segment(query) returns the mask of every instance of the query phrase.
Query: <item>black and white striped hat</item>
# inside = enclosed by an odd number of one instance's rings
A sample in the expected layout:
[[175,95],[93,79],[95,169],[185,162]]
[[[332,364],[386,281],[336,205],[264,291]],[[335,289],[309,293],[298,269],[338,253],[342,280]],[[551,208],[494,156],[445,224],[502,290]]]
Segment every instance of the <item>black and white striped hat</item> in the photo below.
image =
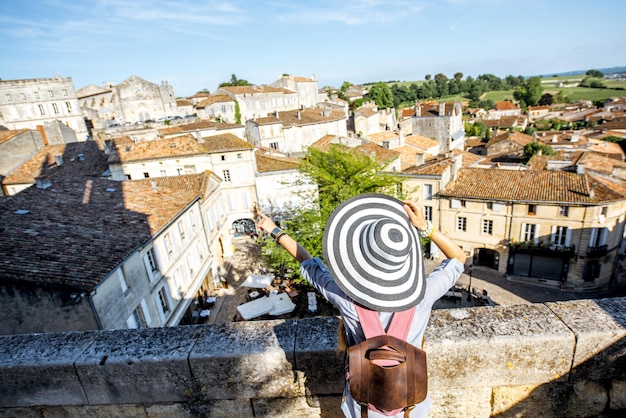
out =
[[424,265],[420,239],[416,228],[412,226],[403,207],[404,203],[390,196],[379,194],[364,194],[352,198],[344,202],[333,212],[326,225],[323,240],[323,251],[326,264],[339,287],[356,302],[370,309],[391,312],[406,310],[416,305],[422,300],[425,290]]

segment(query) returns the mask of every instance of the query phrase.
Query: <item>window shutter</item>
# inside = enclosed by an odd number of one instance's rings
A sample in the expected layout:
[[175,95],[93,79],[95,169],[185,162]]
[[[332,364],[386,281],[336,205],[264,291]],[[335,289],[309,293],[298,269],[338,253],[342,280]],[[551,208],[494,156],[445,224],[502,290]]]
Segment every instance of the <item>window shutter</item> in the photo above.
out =
[[592,228],[590,234],[588,245],[588,247],[594,247],[596,246],[597,228]]
[[571,228],[568,227],[566,230],[565,246],[569,247],[571,242],[571,232],[572,232]]
[[138,327],[138,325],[137,325],[133,315],[131,314],[132,315],[127,318],[126,322],[128,329],[137,329]]
[[558,226],[554,225],[551,228],[551,236],[550,241],[551,243],[555,243],[555,242],[557,227]]
[[492,210],[496,212],[500,212],[501,210],[501,204],[499,203],[493,203],[492,208]]
[[460,206],[460,201],[455,199],[452,199],[450,202],[450,207],[454,209],[459,208]]
[[539,224],[535,224],[534,227],[534,244],[537,244],[539,240]]
[[148,256],[147,254],[144,254],[143,258],[144,264],[150,280],[152,280],[154,276],[153,275],[153,271],[149,261]]
[[608,228],[604,227],[606,228],[601,228],[600,232],[600,236],[599,245],[606,245],[607,241],[608,232]]
[[520,242],[524,242],[525,240],[526,223],[522,223],[520,237]]

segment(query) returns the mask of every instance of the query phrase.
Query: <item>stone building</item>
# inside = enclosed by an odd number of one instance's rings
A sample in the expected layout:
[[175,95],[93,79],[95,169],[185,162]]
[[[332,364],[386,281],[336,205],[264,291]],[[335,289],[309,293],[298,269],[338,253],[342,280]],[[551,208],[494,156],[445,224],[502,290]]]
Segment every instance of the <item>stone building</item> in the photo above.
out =
[[93,85],[86,86],[77,92],[78,101],[85,116],[91,120],[94,127],[98,128],[156,120],[174,116],[180,116],[177,107],[173,87],[165,81],[157,85],[134,75],[117,85],[109,82],[100,87]]
[[462,118],[462,107],[460,103],[455,102],[442,103],[433,104],[425,103],[416,104],[415,109],[415,115],[411,118],[412,122],[412,130],[411,134],[416,134],[437,140],[440,144],[440,150],[444,153],[454,149],[463,149],[465,140],[464,124]]
[[[22,191],[10,199],[0,199],[0,215],[4,230],[11,239],[0,248],[0,297],[3,307],[0,317],[0,334],[171,326],[179,323],[193,308],[192,302],[199,289],[210,290],[219,279],[221,246],[230,245],[228,229],[223,220],[228,202],[219,192],[220,179],[209,172],[173,178],[118,182],[98,177],[107,168],[106,157],[97,143],[91,141],[67,145],[56,166],[43,174],[49,182],[43,187],[32,187]],[[83,159],[73,159],[78,153]]]
[[308,108],[316,106],[321,100],[318,93],[318,83],[314,75],[310,78],[298,76],[282,75],[278,80],[270,84],[270,86],[282,88],[296,92],[298,107],[303,108]]
[[194,108],[199,119],[218,119],[223,122],[234,124],[237,118],[235,110],[236,110],[235,99],[228,95],[222,94],[218,94],[209,97],[196,104]]
[[561,283],[571,290],[597,289],[607,286],[613,277],[620,246],[623,240],[626,208],[626,190],[617,178],[602,177],[585,173],[581,166],[578,172],[555,170],[517,170],[466,168],[459,171],[456,179],[445,185],[439,193],[439,222],[437,227],[461,246],[472,257],[474,265],[486,265],[521,281],[546,283],[557,286]]
[[320,109],[305,109],[298,110],[276,112],[266,117],[261,117],[246,121],[246,135],[249,142],[256,146],[275,149],[290,154],[301,154],[305,152],[306,148],[325,135],[347,136],[346,116],[344,112],[338,110]]
[[77,99],[77,95],[70,77],[57,76],[53,78],[46,78],[19,80],[0,80],[0,125],[12,130],[27,129],[35,130],[39,126],[45,126],[57,121],[71,129],[75,135],[65,135],[66,142],[87,140],[89,133]]

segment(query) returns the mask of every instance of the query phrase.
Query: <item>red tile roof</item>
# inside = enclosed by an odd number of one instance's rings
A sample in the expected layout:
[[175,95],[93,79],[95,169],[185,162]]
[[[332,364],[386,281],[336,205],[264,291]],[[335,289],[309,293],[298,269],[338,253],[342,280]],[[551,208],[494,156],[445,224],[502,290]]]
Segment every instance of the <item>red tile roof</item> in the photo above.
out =
[[301,110],[294,110],[277,112],[277,116],[275,115],[253,119],[252,121],[258,125],[281,124],[286,127],[307,125],[341,120],[345,120],[345,112],[338,110],[316,109],[307,109]]
[[255,154],[256,158],[258,172],[263,173],[278,171],[291,170],[297,169],[301,162],[301,160],[267,154],[267,152],[263,150],[257,150]]

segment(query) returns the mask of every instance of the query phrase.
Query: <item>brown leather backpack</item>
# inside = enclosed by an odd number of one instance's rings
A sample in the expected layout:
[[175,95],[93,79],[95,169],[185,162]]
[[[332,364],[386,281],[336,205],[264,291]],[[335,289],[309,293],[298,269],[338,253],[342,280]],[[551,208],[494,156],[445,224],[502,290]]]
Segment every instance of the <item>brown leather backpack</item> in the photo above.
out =
[[368,408],[385,415],[395,415],[403,410],[406,417],[413,406],[426,398],[427,390],[427,371],[426,352],[405,341],[414,315],[415,309],[395,313],[386,333],[382,326],[378,313],[361,307],[357,305],[357,312],[366,340],[349,348],[347,359],[348,363],[348,380],[352,397],[360,404],[362,417],[366,417]]

